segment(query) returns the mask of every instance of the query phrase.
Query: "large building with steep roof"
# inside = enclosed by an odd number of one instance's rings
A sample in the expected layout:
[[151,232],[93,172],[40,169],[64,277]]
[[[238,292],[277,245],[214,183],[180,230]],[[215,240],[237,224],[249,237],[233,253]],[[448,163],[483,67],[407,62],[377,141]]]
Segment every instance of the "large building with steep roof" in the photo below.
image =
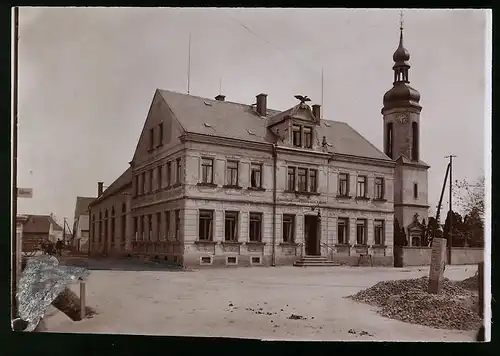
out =
[[[427,165],[419,159],[419,93],[408,85],[409,53],[403,46],[401,31],[400,43],[394,55],[394,86],[384,97],[383,106],[384,151],[380,150],[347,123],[322,118],[320,105],[307,105],[308,99],[297,95],[298,104],[284,111],[269,109],[267,94],[257,94],[254,105],[226,101],[223,95],[210,99],[157,89],[128,170],[91,204],[91,251],[96,254],[112,252],[172,260],[187,266],[218,265],[286,265],[303,262],[305,256],[319,264],[323,260],[340,263],[357,264],[362,256],[370,256],[373,264],[393,265],[393,225],[395,217],[415,234],[420,231],[419,217],[427,218]],[[124,216],[121,227],[117,227],[117,216],[121,212]],[[122,247],[110,244],[119,237]]]

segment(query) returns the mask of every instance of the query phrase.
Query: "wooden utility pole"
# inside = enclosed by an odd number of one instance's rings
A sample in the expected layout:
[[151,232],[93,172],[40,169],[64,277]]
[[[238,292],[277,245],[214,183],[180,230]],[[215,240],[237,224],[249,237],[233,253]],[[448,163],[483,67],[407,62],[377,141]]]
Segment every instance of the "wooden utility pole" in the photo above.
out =
[[13,154],[12,181],[12,234],[11,238],[12,244],[12,273],[11,316],[11,320],[15,319],[17,316],[17,300],[16,296],[18,275],[18,265],[19,267],[18,259],[21,258],[18,254],[17,223],[17,146],[18,112],[18,43],[19,37],[18,32],[19,20],[19,7],[14,7],[14,20],[13,37],[14,43],[12,62],[13,60],[13,135],[12,139],[13,145],[12,150]]
[[449,218],[450,216],[449,222],[448,245],[448,264],[451,264],[452,233],[453,225],[453,221],[454,215],[453,217],[452,203],[453,185],[452,172],[453,162],[453,158],[458,156],[451,154],[450,155],[445,157],[445,158],[449,158]]

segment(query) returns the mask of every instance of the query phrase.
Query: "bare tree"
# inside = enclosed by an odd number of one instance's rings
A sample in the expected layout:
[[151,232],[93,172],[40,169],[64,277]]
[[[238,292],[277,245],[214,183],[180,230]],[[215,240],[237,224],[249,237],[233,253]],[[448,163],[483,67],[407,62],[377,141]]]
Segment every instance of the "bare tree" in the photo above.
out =
[[480,176],[476,181],[472,183],[465,179],[461,181],[455,181],[455,191],[454,197],[457,204],[462,211],[463,215],[478,214],[484,222],[484,215],[485,185],[485,180],[484,176]]

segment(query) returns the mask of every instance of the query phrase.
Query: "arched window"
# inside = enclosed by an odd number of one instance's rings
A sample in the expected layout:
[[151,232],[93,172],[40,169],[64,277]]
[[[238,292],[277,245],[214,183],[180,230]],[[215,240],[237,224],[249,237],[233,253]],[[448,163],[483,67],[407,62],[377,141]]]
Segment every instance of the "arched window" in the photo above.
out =
[[418,199],[418,184],[416,183],[414,183],[413,188],[413,195],[414,199]]
[[386,155],[392,159],[393,157],[393,123],[389,123],[387,124],[386,133],[386,144],[385,151]]
[[413,121],[412,126],[412,160],[414,161],[418,161],[419,159],[419,136],[418,123]]
[[122,213],[126,213],[126,205],[124,202],[122,205]]

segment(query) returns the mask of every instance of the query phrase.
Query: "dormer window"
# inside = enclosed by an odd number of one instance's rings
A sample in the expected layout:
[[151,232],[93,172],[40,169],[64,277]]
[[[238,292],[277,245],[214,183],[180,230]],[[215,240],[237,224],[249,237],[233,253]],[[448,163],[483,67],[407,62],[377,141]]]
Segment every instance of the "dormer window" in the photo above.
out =
[[296,147],[300,147],[302,146],[301,133],[301,127],[297,125],[293,125],[293,146]]
[[299,148],[312,148],[312,127],[306,126],[297,125],[293,125],[293,146]]
[[307,148],[312,148],[312,131],[311,127],[305,127],[303,128],[304,142],[304,147]]

